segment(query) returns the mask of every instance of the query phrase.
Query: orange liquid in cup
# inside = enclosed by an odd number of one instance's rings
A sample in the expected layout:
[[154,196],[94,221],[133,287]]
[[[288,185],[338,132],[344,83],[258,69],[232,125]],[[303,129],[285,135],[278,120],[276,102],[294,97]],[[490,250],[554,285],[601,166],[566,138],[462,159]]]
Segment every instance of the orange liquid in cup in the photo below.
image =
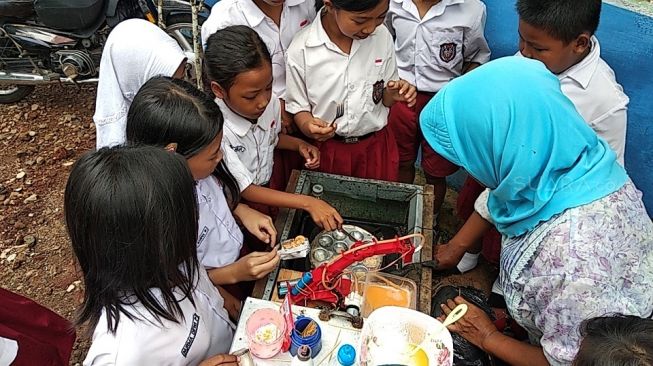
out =
[[367,284],[365,292],[365,303],[371,312],[372,311],[384,306],[410,307],[410,295],[407,290],[378,284]]

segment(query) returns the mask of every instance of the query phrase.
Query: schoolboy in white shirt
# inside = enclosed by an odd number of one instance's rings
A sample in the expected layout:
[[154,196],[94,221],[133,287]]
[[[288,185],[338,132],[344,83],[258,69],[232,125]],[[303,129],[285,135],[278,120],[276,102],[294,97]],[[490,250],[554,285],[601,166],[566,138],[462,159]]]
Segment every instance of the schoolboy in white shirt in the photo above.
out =
[[389,118],[389,125],[396,137],[399,148],[400,164],[400,182],[412,183],[415,176],[415,163],[419,149],[422,149],[422,166],[428,183],[435,186],[434,212],[437,216],[446,192],[446,177],[456,172],[459,168],[440,156],[431,149],[422,136],[418,122],[421,111],[432,97],[451,80],[488,61],[490,57],[490,51],[484,36],[486,13],[485,5],[480,0],[438,0],[434,1],[400,0],[390,0],[390,9],[386,18],[386,25],[394,37],[398,68],[400,77],[415,85],[418,91],[417,102],[414,107],[409,107],[404,103],[397,103],[392,107]]

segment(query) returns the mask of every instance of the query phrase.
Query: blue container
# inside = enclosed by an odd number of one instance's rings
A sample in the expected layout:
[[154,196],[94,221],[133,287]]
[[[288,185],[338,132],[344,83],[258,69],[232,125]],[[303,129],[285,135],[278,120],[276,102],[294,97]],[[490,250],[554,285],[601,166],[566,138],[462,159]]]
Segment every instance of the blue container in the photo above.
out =
[[[315,358],[319,353],[322,347],[321,336],[321,330],[318,323],[309,317],[299,316],[295,322],[293,330],[291,334],[291,341],[290,352],[292,356],[296,356],[298,348],[303,345],[308,345],[311,349],[311,358]],[[317,325],[316,330],[314,334],[306,337],[302,337],[301,332],[313,321]]]

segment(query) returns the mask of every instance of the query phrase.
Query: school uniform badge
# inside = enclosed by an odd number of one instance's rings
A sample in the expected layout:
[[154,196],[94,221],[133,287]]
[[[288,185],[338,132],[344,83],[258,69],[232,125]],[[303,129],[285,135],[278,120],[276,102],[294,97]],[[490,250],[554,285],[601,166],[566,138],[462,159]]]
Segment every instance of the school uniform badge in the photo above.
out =
[[447,62],[447,63],[453,60],[456,56],[456,50],[457,48],[455,43],[444,43],[440,45],[440,58],[443,62]]
[[383,93],[385,85],[384,80],[381,80],[376,82],[373,86],[373,95],[372,93],[374,103],[377,104],[381,101],[383,97]]

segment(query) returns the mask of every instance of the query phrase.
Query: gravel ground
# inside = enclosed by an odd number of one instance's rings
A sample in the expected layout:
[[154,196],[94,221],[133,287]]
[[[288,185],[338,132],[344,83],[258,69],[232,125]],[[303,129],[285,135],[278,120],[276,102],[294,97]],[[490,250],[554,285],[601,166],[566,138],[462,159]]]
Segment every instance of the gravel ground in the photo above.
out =
[[[63,211],[63,191],[72,164],[80,155],[94,146],[95,133],[92,117],[95,91],[93,87],[76,88],[54,85],[37,88],[34,93],[20,103],[0,106],[0,282],[3,287],[32,299],[71,320],[82,296],[81,277],[76,271],[72,253],[65,229]],[[82,336],[80,330],[71,361],[73,365],[82,361],[88,346],[88,340]]]

